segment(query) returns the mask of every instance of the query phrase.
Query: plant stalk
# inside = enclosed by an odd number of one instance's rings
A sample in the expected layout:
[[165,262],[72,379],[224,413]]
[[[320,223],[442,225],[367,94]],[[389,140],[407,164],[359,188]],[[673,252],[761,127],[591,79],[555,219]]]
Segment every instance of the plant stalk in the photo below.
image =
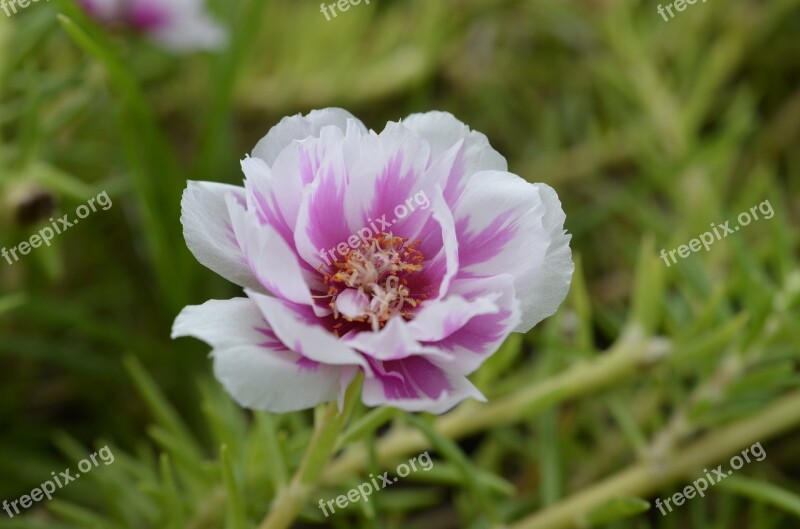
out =
[[317,408],[315,418],[315,429],[303,459],[290,484],[278,493],[269,512],[258,527],[260,529],[288,529],[299,513],[307,503],[310,496],[316,488],[320,476],[335,450],[337,440],[347,421],[361,390],[360,378],[349,386],[341,414],[337,402],[331,402]]
[[776,402],[758,414],[726,426],[679,451],[669,461],[652,459],[635,464],[599,483],[562,501],[554,506],[511,525],[509,529],[571,529],[585,526],[586,517],[591,511],[615,498],[626,496],[647,497],[668,485],[683,478],[691,480],[703,474],[702,470],[712,464],[717,463],[728,454],[733,454],[757,442],[763,442],[800,424],[800,391],[796,391]]
[[[614,347],[594,360],[575,365],[561,374],[535,384],[519,392],[483,405],[465,403],[454,411],[438,419],[433,427],[446,438],[456,439],[497,426],[513,423],[567,400],[576,398],[606,388],[640,370],[647,368],[663,358],[665,351],[661,351],[637,329],[630,329]],[[403,427],[390,433],[377,442],[376,455],[378,463],[386,465],[404,456],[423,451],[428,447],[428,439],[416,429]],[[331,463],[322,476],[321,483],[336,483],[342,476],[351,475],[365,468],[368,462],[368,456],[365,450],[356,446],[350,448],[341,456]]]

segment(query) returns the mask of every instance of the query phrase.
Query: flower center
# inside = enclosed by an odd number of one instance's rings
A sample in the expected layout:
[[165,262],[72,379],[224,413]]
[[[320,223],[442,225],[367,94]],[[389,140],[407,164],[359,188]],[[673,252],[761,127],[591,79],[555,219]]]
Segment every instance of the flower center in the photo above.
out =
[[347,321],[370,323],[373,332],[382,328],[390,318],[398,315],[410,319],[409,311],[417,306],[427,296],[413,294],[408,285],[408,276],[422,270],[423,255],[416,247],[420,241],[409,243],[406,238],[394,236],[390,233],[382,233],[369,239],[357,248],[349,250],[342,261],[333,262],[333,266],[338,270],[333,275],[325,274],[324,281],[329,287],[330,305],[336,319],[342,318]]

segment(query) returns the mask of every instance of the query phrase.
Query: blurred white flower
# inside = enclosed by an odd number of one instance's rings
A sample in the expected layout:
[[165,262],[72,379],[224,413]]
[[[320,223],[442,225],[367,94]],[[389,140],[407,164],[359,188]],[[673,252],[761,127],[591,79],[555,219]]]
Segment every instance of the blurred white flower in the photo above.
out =
[[158,45],[170,51],[180,53],[202,50],[215,50],[225,45],[227,41],[227,33],[210,15],[204,8],[204,0],[79,0],[85,11],[100,22],[111,25],[122,25],[144,34]]

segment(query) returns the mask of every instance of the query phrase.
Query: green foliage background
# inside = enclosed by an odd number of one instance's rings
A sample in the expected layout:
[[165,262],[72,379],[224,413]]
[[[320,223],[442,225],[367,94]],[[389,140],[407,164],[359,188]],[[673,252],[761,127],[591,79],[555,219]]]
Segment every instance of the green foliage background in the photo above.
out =
[[[550,528],[588,526],[612,528],[783,528],[800,526],[800,359],[798,233],[800,210],[800,2],[793,0],[698,1],[667,23],[657,14],[655,1],[589,0],[372,0],[327,23],[316,3],[297,0],[233,0],[213,5],[232,32],[232,45],[221,54],[172,58],[142,41],[92,25],[68,0],[34,3],[20,14],[0,20],[0,246],[12,248],[48,223],[21,225],[16,219],[18,193],[34,182],[57,197],[63,215],[105,189],[115,203],[12,266],[0,259],[0,498],[11,501],[108,442],[117,458],[12,521],[0,511],[0,528],[255,528],[296,469],[312,434],[312,412],[279,416],[241,411],[211,378],[205,345],[168,339],[172,319],[183,305],[238,295],[238,290],[195,262],[182,240],[179,202],[187,179],[240,183],[239,161],[281,116],[328,106],[346,107],[375,130],[412,112],[446,109],[488,137],[508,159],[513,173],[554,186],[562,200],[578,266],[570,295],[560,311],[524,337],[513,337],[474,377],[490,404],[469,403],[444,418],[415,417],[357,406],[340,445],[349,447],[326,470],[296,526],[380,528]],[[315,502],[333,497],[427,449],[435,456],[435,467],[325,520]],[[756,441],[768,455],[666,517],[641,503],[670,495]],[[768,199],[776,213],[668,268],[658,255]]]

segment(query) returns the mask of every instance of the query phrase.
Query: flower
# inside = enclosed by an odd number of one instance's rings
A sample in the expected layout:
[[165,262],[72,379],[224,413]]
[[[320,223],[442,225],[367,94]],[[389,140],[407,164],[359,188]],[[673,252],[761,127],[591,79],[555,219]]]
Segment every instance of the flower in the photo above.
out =
[[468,397],[486,400],[466,377],[494,352],[511,332],[525,332],[555,311],[566,296],[574,267],[560,203],[554,190],[545,184],[531,184],[508,172],[505,159],[490,146],[487,139],[445,112],[416,113],[376,134],[343,109],[327,109],[282,119],[242,162],[245,187],[190,181],[182,200],[182,221],[187,245],[202,264],[245,289],[246,297],[186,307],[176,319],[172,337],[193,336],[211,344],[216,377],[242,406],[276,412],[299,410],[339,398],[358,372],[364,372],[362,399],[367,406],[389,405],[411,411],[444,412]]
[[121,25],[145,34],[158,45],[170,51],[182,53],[197,50],[213,50],[221,47],[227,42],[227,35],[220,25],[203,9],[203,0],[79,0],[84,10],[97,20],[110,25]]

